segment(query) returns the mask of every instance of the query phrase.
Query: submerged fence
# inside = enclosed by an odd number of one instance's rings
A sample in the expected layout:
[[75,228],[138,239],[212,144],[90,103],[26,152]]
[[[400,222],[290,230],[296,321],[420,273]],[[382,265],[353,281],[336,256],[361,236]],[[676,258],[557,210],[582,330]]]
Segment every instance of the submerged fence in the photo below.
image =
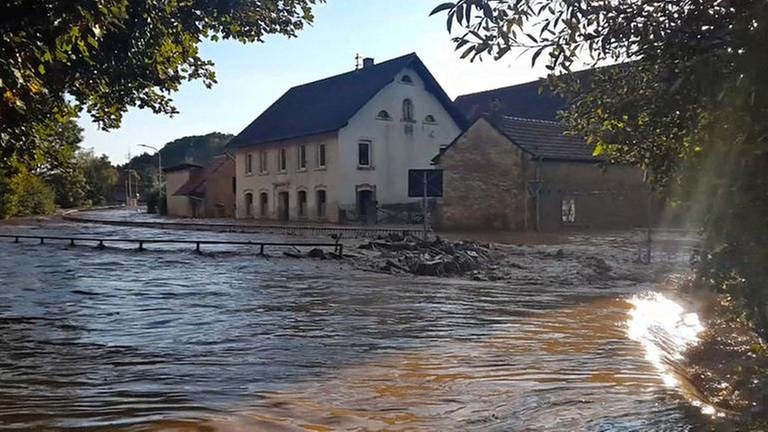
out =
[[259,255],[264,255],[266,247],[323,248],[332,248],[334,254],[339,257],[343,257],[343,244],[339,242],[272,242],[250,241],[210,240],[168,239],[124,238],[112,238],[65,236],[37,235],[11,234],[0,234],[0,238],[12,239],[14,243],[22,243],[22,240],[34,240],[44,245],[46,241],[66,242],[72,247],[78,244],[92,244],[103,249],[110,243],[136,244],[139,251],[145,250],[145,245],[156,244],[171,244],[194,245],[196,252],[201,252],[202,245],[220,245],[251,246],[259,248]]

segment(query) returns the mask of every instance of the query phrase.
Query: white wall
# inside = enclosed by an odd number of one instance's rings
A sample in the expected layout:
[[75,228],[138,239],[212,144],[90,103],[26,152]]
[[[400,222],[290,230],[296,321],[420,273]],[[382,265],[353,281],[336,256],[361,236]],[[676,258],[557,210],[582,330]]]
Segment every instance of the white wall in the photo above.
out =
[[[236,156],[237,198],[237,218],[246,218],[245,195],[252,192],[254,205],[252,212],[253,218],[259,218],[260,193],[265,192],[269,195],[269,212],[267,219],[277,219],[278,192],[288,191],[290,195],[290,220],[298,220],[298,190],[307,190],[308,208],[308,221],[316,220],[316,189],[326,189],[327,202],[326,221],[338,222],[338,206],[354,208],[356,204],[356,187],[363,185],[374,185],[379,205],[404,203],[419,200],[407,198],[408,169],[432,168],[431,161],[438,153],[441,146],[449,144],[460,134],[460,130],[448,113],[434,96],[424,89],[423,83],[416,71],[405,69],[352,117],[347,126],[336,133],[271,143],[237,150]],[[363,170],[358,167],[358,142],[362,139],[372,140],[372,168]],[[415,123],[403,122],[402,104],[405,98],[413,100]],[[315,164],[316,146],[320,143],[326,143],[326,169],[317,169]],[[304,171],[297,170],[299,144],[306,144],[308,152],[308,168]],[[277,155],[280,148],[287,148],[287,172],[277,173]],[[268,174],[259,174],[259,151],[268,152]],[[246,174],[246,156],[253,153],[253,173]],[[377,115],[382,109],[389,112],[392,120],[378,120]],[[412,78],[413,84],[401,83],[401,77],[407,74]],[[432,115],[436,120],[434,124],[424,122],[426,115]],[[412,135],[404,133],[406,125],[413,127]]]
[[[307,194],[307,220],[317,220],[316,190],[321,189],[326,190],[326,221],[337,222],[338,199],[336,195],[338,188],[338,171],[339,173],[337,139],[335,134],[331,134],[284,141],[237,150],[236,156],[237,200],[237,218],[247,218],[245,195],[252,192],[254,199],[253,218],[260,219],[260,194],[265,191],[269,197],[269,206],[267,218],[273,220],[278,219],[278,193],[285,191],[289,192],[290,206],[290,219],[295,220],[299,219],[298,208],[298,192],[303,189]],[[300,145],[307,145],[307,169],[298,170],[298,149]],[[317,166],[317,149],[319,144],[326,144],[326,167],[322,168]],[[278,153],[280,148],[285,148],[287,152],[286,172],[278,172]],[[268,173],[259,173],[259,155],[262,151],[267,152]],[[253,155],[253,170],[251,174],[246,173],[246,158],[249,153]]]
[[[402,203],[414,200],[407,197],[408,169],[432,168],[431,161],[438,153],[441,146],[449,144],[462,132],[449,114],[432,94],[425,90],[419,75],[414,70],[404,69],[393,82],[384,88],[351,119],[348,125],[339,131],[339,145],[340,157],[339,200],[342,204],[353,206],[356,202],[356,185],[376,185],[376,198],[380,205]],[[370,139],[373,143],[372,169],[358,169],[358,142],[362,139]],[[415,123],[402,122],[402,103],[407,97],[413,101]],[[391,117],[390,121],[378,120],[376,115],[382,110],[388,111]],[[406,74],[412,78],[413,84],[401,83],[401,77]],[[436,121],[435,125],[423,122],[427,115],[432,115]],[[405,125],[413,125],[413,135],[405,134]]]

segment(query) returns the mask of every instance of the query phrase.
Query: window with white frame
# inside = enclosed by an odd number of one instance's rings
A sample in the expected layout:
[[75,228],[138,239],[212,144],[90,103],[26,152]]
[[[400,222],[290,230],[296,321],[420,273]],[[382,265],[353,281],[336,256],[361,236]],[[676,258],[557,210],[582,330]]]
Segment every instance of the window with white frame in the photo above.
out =
[[324,144],[319,144],[317,148],[317,167],[320,168],[325,168],[326,166],[326,145]]
[[259,172],[263,174],[268,172],[268,154],[266,150],[259,152]]
[[369,140],[361,140],[358,144],[358,167],[372,167],[372,142]]
[[414,105],[412,99],[404,99],[402,106],[403,114],[402,121],[414,122]]
[[245,164],[245,173],[248,174],[252,174],[253,172],[253,154],[249,153],[246,155]]
[[298,162],[298,169],[301,170],[305,170],[307,166],[307,162],[306,145],[300,145],[298,148],[298,152],[297,156]]
[[287,152],[285,148],[280,148],[277,154],[278,158],[278,170],[281,172],[285,172],[287,169]]

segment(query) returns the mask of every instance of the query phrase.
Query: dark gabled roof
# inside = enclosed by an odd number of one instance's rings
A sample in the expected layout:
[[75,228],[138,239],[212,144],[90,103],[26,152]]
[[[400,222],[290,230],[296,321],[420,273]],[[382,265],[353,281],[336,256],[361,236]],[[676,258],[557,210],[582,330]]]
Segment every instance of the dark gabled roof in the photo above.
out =
[[474,120],[483,115],[493,113],[495,109],[494,104],[499,103],[500,114],[516,117],[553,121],[557,120],[557,112],[567,108],[567,101],[561,97],[554,94],[547,87],[541,88],[546,85],[546,80],[541,79],[536,81],[487,91],[459,96],[455,101],[456,106],[461,110],[468,119]]
[[586,161],[597,162],[603,160],[593,156],[593,150],[583,138],[566,134],[566,128],[561,123],[541,120],[527,119],[506,116],[494,119],[486,118],[496,129],[525,151],[537,158],[548,160]]
[[166,173],[174,172],[179,171],[190,169],[202,168],[202,166],[200,165],[195,164],[191,163],[183,163],[176,165],[164,168],[163,167],[163,172]]
[[466,120],[416,54],[412,53],[407,55],[350,72],[291,88],[249,125],[227,144],[231,148],[241,148],[271,142],[337,131],[347,125],[348,120],[384,87],[393,81],[397,73],[407,67],[413,68],[421,77],[426,87],[441,103],[461,129],[466,125]]
[[[505,116],[482,116],[473,123],[483,120],[487,121],[490,125],[512,142],[534,158],[540,158],[544,160],[574,161],[585,162],[600,162],[604,160],[593,156],[593,150],[583,138],[566,134],[566,129],[562,123],[543,120],[528,119]],[[463,135],[463,133],[431,160],[437,165],[442,155],[451,150],[454,145]]]
[[172,196],[189,196],[201,198],[205,196],[205,186],[208,180],[215,174],[223,168],[229,163],[233,163],[228,155],[224,154],[213,158],[209,164],[200,170],[196,170],[187,182],[180,187]]
[[[568,107],[568,100],[554,93],[549,87],[545,78],[534,81],[460,96],[455,101],[456,105],[471,122],[484,115],[500,114],[513,117],[553,121],[558,121],[558,112],[564,110]],[[581,86],[589,86],[594,70],[599,70],[599,68],[579,71],[573,73],[572,78],[579,80]]]

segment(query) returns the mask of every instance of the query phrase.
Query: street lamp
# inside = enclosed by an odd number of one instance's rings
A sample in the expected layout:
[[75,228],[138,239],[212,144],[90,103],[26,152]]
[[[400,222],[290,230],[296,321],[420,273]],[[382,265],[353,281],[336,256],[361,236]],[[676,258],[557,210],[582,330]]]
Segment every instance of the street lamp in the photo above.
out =
[[162,183],[162,163],[160,149],[156,148],[156,147],[144,144],[138,144],[139,147],[142,147],[154,150],[157,154],[158,158],[158,186],[161,187]]

